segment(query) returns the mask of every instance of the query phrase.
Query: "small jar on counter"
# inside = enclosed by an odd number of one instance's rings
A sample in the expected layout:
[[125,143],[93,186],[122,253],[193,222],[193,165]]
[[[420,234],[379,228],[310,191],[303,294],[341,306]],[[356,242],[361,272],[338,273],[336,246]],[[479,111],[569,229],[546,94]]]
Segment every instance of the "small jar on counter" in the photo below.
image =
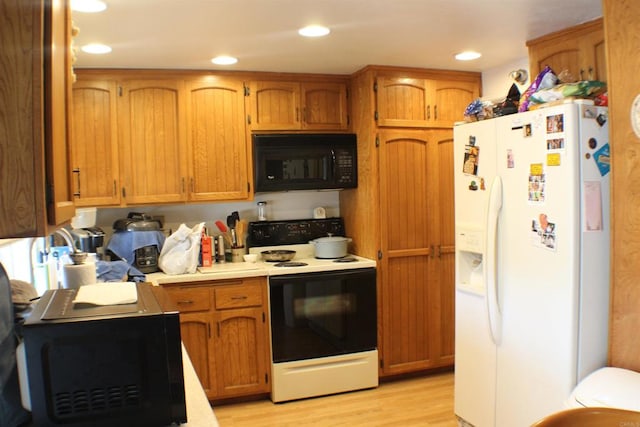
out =
[[267,219],[267,212],[266,214],[267,206],[267,202],[265,201],[261,201],[257,203],[258,222],[259,221],[266,221]]

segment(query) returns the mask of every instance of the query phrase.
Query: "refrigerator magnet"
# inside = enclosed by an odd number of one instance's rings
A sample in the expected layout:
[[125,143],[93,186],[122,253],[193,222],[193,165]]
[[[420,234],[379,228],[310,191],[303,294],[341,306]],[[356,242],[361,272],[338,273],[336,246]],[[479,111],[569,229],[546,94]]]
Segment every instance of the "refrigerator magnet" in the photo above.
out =
[[546,119],[547,133],[555,133],[564,132],[564,114],[555,114],[557,115],[547,116]]
[[593,158],[595,161],[601,176],[605,176],[609,173],[610,169],[610,154],[609,145],[608,143],[604,145],[593,154]]
[[507,168],[511,169],[515,167],[515,163],[513,151],[512,149],[507,149]]
[[561,157],[560,153],[548,153],[547,156],[547,166],[560,166],[561,164]]
[[530,164],[530,172],[528,180],[528,201],[535,204],[540,204],[544,203],[545,199],[546,183],[546,178],[543,172],[543,163]]
[[548,216],[544,213],[540,213],[537,219],[533,219],[531,222],[531,242],[533,246],[543,248],[554,251],[556,250],[556,224],[549,221]]
[[586,232],[602,231],[603,229],[602,189],[600,181],[583,181],[584,207],[584,215],[585,219],[584,223]]
[[465,150],[463,168],[463,173],[473,175],[477,175],[479,158],[479,147],[470,144],[465,146]]
[[552,139],[547,139],[547,150],[552,151],[560,150],[564,150],[565,146],[565,142],[564,138],[554,138]]

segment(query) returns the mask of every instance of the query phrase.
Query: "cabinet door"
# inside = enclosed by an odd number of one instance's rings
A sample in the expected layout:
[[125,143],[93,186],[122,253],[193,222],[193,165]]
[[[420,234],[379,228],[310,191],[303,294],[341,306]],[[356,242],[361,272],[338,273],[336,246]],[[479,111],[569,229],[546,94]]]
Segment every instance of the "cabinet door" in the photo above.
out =
[[434,339],[432,343],[432,361],[437,366],[454,365],[454,335],[455,313],[454,301],[455,291],[455,256],[454,185],[453,139],[452,130],[430,130],[429,140],[436,144],[437,165],[432,176],[431,189],[437,189],[437,210],[434,214],[434,264],[438,286],[433,287],[435,304],[433,308],[433,315],[431,323],[438,333],[433,335]]
[[71,139],[74,194],[76,206],[101,206],[116,205],[120,203],[119,180],[119,167],[116,122],[116,83],[112,81],[92,81],[82,80],[76,82],[73,86],[71,106],[71,122],[72,128]]
[[45,235],[46,225],[44,187],[44,159],[42,155],[43,141],[43,98],[39,96],[43,79],[42,60],[42,28],[39,24],[42,18],[38,2],[14,1],[11,7],[3,7],[2,22],[0,26],[0,42],[3,53],[0,57],[0,65],[3,77],[0,81],[0,126],[2,134],[0,141],[0,165],[2,179],[0,179],[0,238]]
[[45,45],[44,58],[45,144],[47,188],[48,197],[47,204],[47,213],[48,223],[52,225],[60,225],[70,220],[75,214],[75,209],[70,182],[68,134],[67,100],[70,95],[71,81],[72,77],[70,47],[71,39],[71,20],[69,4],[67,0],[46,0],[44,11],[44,41]]
[[184,106],[184,84],[179,80],[146,80],[144,81],[127,81],[122,84],[122,95],[118,100],[119,119],[118,123],[122,142],[121,147],[121,160],[123,167],[124,186],[122,195],[127,204],[146,203],[178,202],[186,200],[186,154]]
[[383,375],[392,375],[453,364],[454,320],[454,235],[452,130],[386,131],[380,132],[380,191],[381,213],[381,244],[383,255],[380,266],[381,278],[382,345]]
[[376,113],[378,126],[385,127],[427,127],[430,123],[430,117],[431,113],[428,109],[427,100],[427,93],[428,89],[426,80],[422,79],[387,77],[378,77],[376,84]]
[[606,66],[604,34],[602,19],[598,19],[593,21],[582,24],[532,40],[528,41],[531,79],[534,79],[548,64],[557,75],[566,69],[576,80],[597,80],[606,81]]
[[189,165],[189,199],[193,201],[236,200],[248,199],[249,194],[249,161],[247,157],[247,139],[245,131],[244,87],[241,81],[217,78],[217,77],[188,82],[187,93]]
[[268,81],[256,81],[250,83],[250,112],[249,123],[252,130],[290,130],[301,129],[302,125],[301,121],[300,100],[300,87],[299,83],[290,82]]
[[383,255],[380,264],[381,280],[382,342],[383,374],[398,374],[432,367],[432,348],[434,337],[438,332],[430,322],[431,313],[436,303],[431,289],[439,285],[434,273],[434,261],[435,249],[433,245],[435,238],[431,225],[438,208],[432,185],[433,174],[432,167],[437,161],[437,144],[428,137],[428,131],[380,131],[379,166],[380,183],[381,245]]
[[348,125],[347,100],[347,93],[346,84],[338,83],[303,83],[301,88],[304,121],[302,126],[306,129],[323,130],[342,130],[347,129]]
[[212,318],[212,312],[188,312],[186,313],[180,312],[180,321],[181,337],[201,384],[208,398],[214,398],[217,392],[214,347],[211,328]]
[[467,106],[475,99],[479,97],[479,88],[477,84],[469,82],[450,80],[434,80],[429,83],[431,87],[430,103],[427,108],[429,113],[430,126],[435,127],[443,127],[452,128],[455,122],[464,120],[464,112]]
[[218,391],[218,397],[228,397],[269,391],[268,384],[268,364],[267,341],[268,334],[264,309],[260,308],[248,308],[216,311],[216,334],[215,339]]

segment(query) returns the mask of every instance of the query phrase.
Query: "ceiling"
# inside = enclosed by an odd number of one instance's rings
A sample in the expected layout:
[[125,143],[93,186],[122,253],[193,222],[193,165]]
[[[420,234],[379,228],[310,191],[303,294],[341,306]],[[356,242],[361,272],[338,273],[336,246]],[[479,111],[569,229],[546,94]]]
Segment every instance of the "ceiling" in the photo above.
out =
[[[508,64],[527,56],[526,40],[602,16],[601,0],[179,0],[104,0],[109,7],[104,12],[93,14],[73,12],[73,21],[80,31],[74,42],[77,47],[95,41],[110,45],[114,51],[105,55],[91,55],[78,51],[77,68],[148,68],[236,70],[337,74],[350,74],[369,64],[474,71],[481,71]],[[328,37],[311,39],[299,37],[297,29],[308,24],[328,25],[332,31]],[[463,50],[474,50],[484,54],[479,60],[464,62],[456,61],[452,55]],[[233,66],[219,66],[211,63],[210,58],[222,54],[234,56],[240,60]]]

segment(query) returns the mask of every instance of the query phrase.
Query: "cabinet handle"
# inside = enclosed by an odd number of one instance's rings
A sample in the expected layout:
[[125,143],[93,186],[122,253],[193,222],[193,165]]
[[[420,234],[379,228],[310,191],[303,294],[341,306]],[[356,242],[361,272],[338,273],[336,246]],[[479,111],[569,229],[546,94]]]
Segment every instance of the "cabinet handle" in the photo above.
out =
[[438,118],[438,114],[437,105],[435,105],[434,108],[434,120],[437,120]]
[[195,192],[195,188],[194,179],[192,176],[190,179],[190,190],[192,193]]
[[441,250],[441,246],[439,245],[437,245],[435,249],[436,250],[436,254],[435,254],[437,258],[441,258],[442,251]]
[[430,120],[430,105],[428,105],[427,108],[427,120]]
[[232,295],[231,300],[246,300],[248,297],[245,295],[241,295],[243,296],[233,296]]
[[593,67],[590,66],[588,70],[589,72],[589,80],[594,80],[593,71],[594,71]]
[[189,305],[194,304],[194,301],[192,300],[182,300],[177,302],[178,305]]
[[430,245],[429,248],[429,256],[432,260],[434,258],[434,254],[435,250],[433,245]]
[[113,192],[114,198],[117,194],[117,182],[114,178],[113,185]]
[[183,176],[181,179],[182,189],[182,193],[185,193],[185,179]]
[[299,119],[299,107],[296,107],[296,122],[297,122],[301,121]]
[[78,168],[74,168],[72,172],[72,173],[76,175],[77,185],[77,191],[72,194],[76,197],[80,197],[81,193],[80,192],[80,169]]
[[217,323],[217,334],[219,338],[221,334],[221,329],[220,322],[219,320]]
[[579,72],[580,74],[580,80],[583,81],[584,79],[584,70],[582,69],[581,68]]
[[207,323],[208,337],[211,338],[211,324],[209,323]]

